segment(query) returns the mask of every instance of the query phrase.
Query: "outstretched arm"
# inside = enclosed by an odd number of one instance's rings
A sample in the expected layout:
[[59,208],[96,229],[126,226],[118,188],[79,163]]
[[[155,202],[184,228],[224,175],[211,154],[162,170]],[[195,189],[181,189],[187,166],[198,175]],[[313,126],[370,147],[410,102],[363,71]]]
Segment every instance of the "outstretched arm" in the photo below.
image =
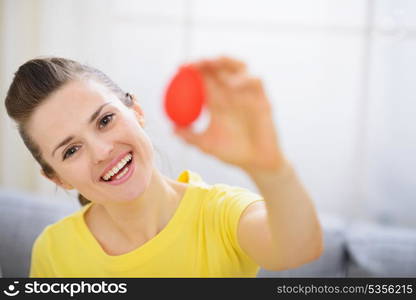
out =
[[242,214],[238,229],[238,239],[243,250],[263,268],[274,270],[282,270],[296,267],[318,258],[321,254],[323,246],[321,229],[312,200],[302,185],[296,173],[285,157],[278,143],[278,139],[273,120],[271,106],[266,95],[260,79],[249,75],[244,63],[227,57],[222,57],[214,60],[204,60],[192,64],[203,74],[207,96],[206,103],[210,113],[210,123],[204,132],[196,133],[190,129],[176,128],[175,133],[191,144],[208,154],[212,155],[225,162],[239,167],[247,173],[256,185],[265,201],[254,202]]

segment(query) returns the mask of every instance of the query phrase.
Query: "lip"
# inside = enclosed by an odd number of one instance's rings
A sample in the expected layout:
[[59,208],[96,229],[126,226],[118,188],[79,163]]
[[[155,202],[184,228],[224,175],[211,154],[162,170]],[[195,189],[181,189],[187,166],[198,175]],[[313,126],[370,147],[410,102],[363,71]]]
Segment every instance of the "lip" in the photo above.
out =
[[133,156],[131,162],[128,167],[129,168],[127,172],[122,178],[118,179],[114,179],[110,181],[104,181],[102,182],[107,183],[111,185],[119,185],[127,181],[132,175],[135,170],[135,165],[134,158]]
[[112,160],[110,164],[106,167],[100,176],[99,180],[102,181],[103,181],[102,177],[108,172],[116,166],[121,160],[122,159],[128,154],[132,154],[132,152],[130,151],[124,152],[126,153],[121,154]]

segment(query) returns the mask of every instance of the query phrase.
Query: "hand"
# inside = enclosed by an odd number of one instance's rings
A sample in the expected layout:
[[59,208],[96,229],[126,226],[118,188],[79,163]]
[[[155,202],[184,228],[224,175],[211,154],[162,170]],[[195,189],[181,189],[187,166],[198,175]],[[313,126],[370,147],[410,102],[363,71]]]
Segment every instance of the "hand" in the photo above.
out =
[[197,147],[205,153],[212,155],[225,162],[240,167],[248,172],[263,171],[276,171],[285,163],[284,155],[278,145],[277,137],[273,121],[271,107],[264,90],[261,80],[248,74],[244,63],[227,57],[222,57],[214,60],[203,60],[191,64],[200,71],[204,80],[206,92],[206,105],[210,114],[210,122],[206,130],[200,133],[193,132],[191,128],[185,128],[175,127],[175,134],[182,138],[188,143]]

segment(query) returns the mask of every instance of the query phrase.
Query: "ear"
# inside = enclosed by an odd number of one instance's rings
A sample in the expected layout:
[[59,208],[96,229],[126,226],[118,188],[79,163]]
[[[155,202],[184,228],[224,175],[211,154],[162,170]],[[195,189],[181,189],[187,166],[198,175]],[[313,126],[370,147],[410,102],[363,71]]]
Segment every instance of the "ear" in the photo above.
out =
[[143,127],[145,126],[145,124],[144,114],[143,110],[139,104],[135,95],[131,95],[133,99],[133,104],[131,108],[135,111],[136,116],[142,128]]
[[70,185],[64,182],[56,176],[50,177],[48,177],[44,172],[42,168],[41,171],[41,175],[50,180],[59,186],[67,190],[70,190],[74,188]]

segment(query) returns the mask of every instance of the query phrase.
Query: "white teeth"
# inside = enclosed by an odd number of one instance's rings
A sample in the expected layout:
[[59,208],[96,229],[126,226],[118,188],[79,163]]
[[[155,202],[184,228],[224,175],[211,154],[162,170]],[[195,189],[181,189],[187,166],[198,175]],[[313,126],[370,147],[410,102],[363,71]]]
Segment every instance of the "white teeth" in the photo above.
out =
[[[131,160],[132,159],[132,155],[129,153],[122,159],[120,161],[115,167],[105,174],[102,178],[107,181],[113,176],[119,172],[119,170],[123,168],[125,164]],[[123,172],[116,177],[118,179],[125,174],[126,170],[128,170],[128,168],[126,168]]]
[[116,179],[119,179],[126,174],[129,168],[127,166],[121,173],[116,176]]

